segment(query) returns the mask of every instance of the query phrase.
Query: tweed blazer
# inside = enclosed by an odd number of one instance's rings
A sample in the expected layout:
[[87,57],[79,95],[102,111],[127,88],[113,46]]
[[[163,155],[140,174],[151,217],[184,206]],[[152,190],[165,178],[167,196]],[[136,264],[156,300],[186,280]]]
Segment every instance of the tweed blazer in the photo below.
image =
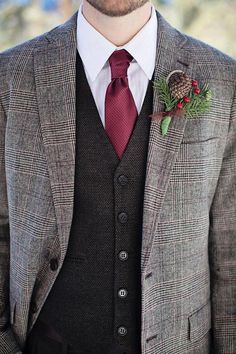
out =
[[[201,83],[208,83],[213,93],[212,107],[209,112],[194,119],[173,117],[167,136],[162,136],[159,122],[151,121],[144,194],[141,266],[142,280],[142,326],[141,330],[142,354],[236,354],[236,110],[235,99],[236,63],[232,58],[209,46],[176,30],[156,11],[158,22],[158,37],[156,53],[155,79],[165,77],[173,70],[180,69]],[[72,220],[75,164],[75,91],[76,25],[77,12],[67,22],[38,37],[3,52],[0,58],[0,354],[22,354],[27,335],[32,328],[60,270],[66,253]],[[155,90],[153,98],[153,112],[164,109]],[[50,259],[59,258],[59,267],[55,272],[50,269]]]

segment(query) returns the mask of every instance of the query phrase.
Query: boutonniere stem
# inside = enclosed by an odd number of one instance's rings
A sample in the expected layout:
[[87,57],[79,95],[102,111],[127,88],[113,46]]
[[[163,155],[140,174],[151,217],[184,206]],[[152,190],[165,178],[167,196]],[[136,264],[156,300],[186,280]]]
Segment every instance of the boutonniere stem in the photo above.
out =
[[161,122],[161,127],[162,135],[166,135],[170,124],[173,117],[182,117],[193,118],[209,110],[211,103],[212,93],[209,89],[208,84],[206,84],[201,87],[196,80],[193,80],[182,71],[176,70],[169,74],[167,78],[154,81],[154,90],[157,90],[160,97],[160,101],[164,104],[165,110],[164,112],[155,112],[148,117]]

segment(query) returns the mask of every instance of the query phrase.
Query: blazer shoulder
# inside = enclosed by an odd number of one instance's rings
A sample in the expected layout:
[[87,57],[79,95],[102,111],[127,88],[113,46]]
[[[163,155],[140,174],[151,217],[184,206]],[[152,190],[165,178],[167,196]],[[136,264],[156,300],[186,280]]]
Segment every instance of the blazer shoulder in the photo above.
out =
[[[193,63],[198,71],[204,77],[222,81],[222,78],[226,84],[227,80],[231,84],[236,81],[236,60],[222,51],[201,40],[194,37],[180,30],[173,26],[156,10],[159,31],[162,35],[162,45],[174,55],[188,59],[188,63]],[[221,77],[223,72],[223,78]]]
[[204,42],[189,35],[185,35],[186,39],[185,46],[185,50],[192,53],[190,54],[197,65],[215,67],[216,71],[216,75],[218,72],[220,78],[220,72],[223,70],[225,74],[227,74],[228,79],[231,83],[236,81],[236,61],[234,58],[220,50]]
[[64,39],[66,42],[71,40],[70,33],[75,34],[77,14],[76,11],[67,21],[52,28],[48,31],[22,43],[10,48],[0,52],[0,71],[5,64],[11,65],[12,62],[13,66],[16,58],[21,57],[24,59],[24,56],[30,55],[35,50],[43,50],[47,49],[50,42],[54,40],[60,44],[61,39]]
[[0,75],[1,79],[0,92],[0,97],[2,92],[7,92],[9,89],[9,84],[14,76],[14,74],[23,71],[29,71],[33,70],[33,54],[36,49],[40,49],[44,50],[47,48],[48,42],[47,35],[57,27],[55,27],[49,31],[42,34],[15,46],[9,48],[1,52],[0,53]]
[[5,51],[0,52],[0,72],[4,72],[14,67],[17,61],[22,58],[23,61],[26,62],[27,58],[31,57],[35,49],[40,49],[44,50],[47,46],[49,42],[48,39],[49,34],[57,29],[57,28],[61,26],[59,25],[55,27],[46,32],[15,46],[9,48],[4,50]]

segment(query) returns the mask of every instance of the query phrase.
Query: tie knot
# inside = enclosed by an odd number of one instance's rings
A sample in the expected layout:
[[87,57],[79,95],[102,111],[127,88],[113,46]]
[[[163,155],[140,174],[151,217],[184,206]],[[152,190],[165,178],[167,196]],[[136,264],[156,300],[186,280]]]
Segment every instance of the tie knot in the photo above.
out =
[[127,51],[124,49],[120,49],[122,50],[115,50],[108,59],[110,64],[111,70],[111,77],[112,79],[122,77],[126,77],[128,68],[133,58],[131,54]]

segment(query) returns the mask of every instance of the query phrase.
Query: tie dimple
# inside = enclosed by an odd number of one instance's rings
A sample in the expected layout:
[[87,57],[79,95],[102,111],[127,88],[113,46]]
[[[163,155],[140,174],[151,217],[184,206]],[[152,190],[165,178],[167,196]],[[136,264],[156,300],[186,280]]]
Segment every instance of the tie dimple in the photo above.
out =
[[134,99],[129,87],[127,72],[129,65],[133,58],[125,49],[114,51],[110,57],[109,60],[111,71],[111,81],[107,88],[105,99],[105,130],[119,158],[121,158],[125,150],[133,130],[138,114]]
[[129,53],[124,49],[120,50],[117,50],[113,52],[109,59],[109,61],[111,69],[111,78],[113,79],[123,77],[127,77],[127,71],[131,61],[132,61],[133,58],[130,53]]

